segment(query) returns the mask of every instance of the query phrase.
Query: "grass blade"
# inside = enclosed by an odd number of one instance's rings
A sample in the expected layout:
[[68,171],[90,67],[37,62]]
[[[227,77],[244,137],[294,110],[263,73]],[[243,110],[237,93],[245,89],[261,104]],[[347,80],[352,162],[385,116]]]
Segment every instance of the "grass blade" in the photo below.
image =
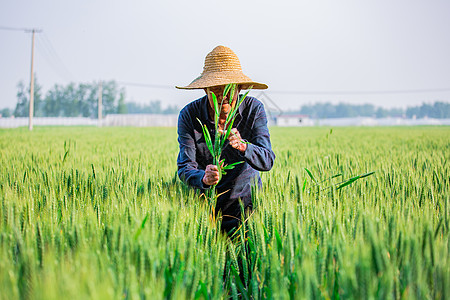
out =
[[238,290],[240,291],[243,298],[244,299],[249,299],[248,293],[245,287],[240,278],[238,273],[233,265],[230,266],[231,270],[231,271],[235,279]]
[[202,128],[203,134],[205,138],[205,141],[210,152],[213,157],[214,157],[214,151],[210,135],[208,130],[206,126],[207,125],[202,124],[202,123],[197,117],[197,119],[200,124]]
[[366,174],[359,175],[359,178],[362,178],[367,177],[375,173],[375,171],[371,171],[373,172],[364,173]]
[[141,233],[147,221],[148,217],[148,213],[147,213],[141,224],[136,233],[134,239],[137,240]]
[[361,177],[357,176],[354,176],[356,177],[353,177],[349,179],[343,183],[339,185],[336,189],[337,190],[338,190],[353,183],[354,182]]
[[318,184],[317,180],[316,180],[310,171],[306,168],[305,169],[306,171],[312,180],[317,184]]
[[243,161],[238,161],[240,162],[236,162],[223,167],[222,169],[225,170],[232,169],[236,166],[234,165],[240,164],[245,162]]

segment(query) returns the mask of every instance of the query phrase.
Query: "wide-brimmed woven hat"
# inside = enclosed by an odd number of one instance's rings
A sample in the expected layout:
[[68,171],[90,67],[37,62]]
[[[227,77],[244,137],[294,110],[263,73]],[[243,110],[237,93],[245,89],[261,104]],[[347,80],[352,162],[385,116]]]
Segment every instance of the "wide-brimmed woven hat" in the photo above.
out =
[[177,86],[175,87],[179,89],[203,89],[209,87],[224,85],[232,83],[236,83],[240,85],[242,89],[248,89],[251,85],[255,89],[266,89],[269,87],[265,84],[256,82],[252,80],[242,72],[241,64],[237,56],[230,48],[223,46],[217,46],[206,56],[203,71],[200,76],[193,80],[189,85],[183,87]]

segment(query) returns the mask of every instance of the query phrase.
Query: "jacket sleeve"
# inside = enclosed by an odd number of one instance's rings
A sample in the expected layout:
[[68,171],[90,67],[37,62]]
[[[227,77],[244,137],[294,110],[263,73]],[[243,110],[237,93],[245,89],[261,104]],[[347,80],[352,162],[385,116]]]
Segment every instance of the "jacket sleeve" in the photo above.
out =
[[270,136],[269,131],[267,125],[267,118],[264,110],[264,106],[262,104],[258,106],[255,117],[252,130],[252,138],[248,141],[247,148],[243,155],[247,163],[253,168],[259,171],[268,171],[272,168],[275,159],[275,155],[271,147]]
[[179,152],[177,160],[178,174],[179,178],[188,185],[201,189],[205,189],[209,187],[203,184],[202,180],[206,171],[198,169],[198,164],[196,161],[196,148],[194,136],[194,128],[192,122],[189,117],[189,111],[185,108],[180,112],[178,120],[178,134]]

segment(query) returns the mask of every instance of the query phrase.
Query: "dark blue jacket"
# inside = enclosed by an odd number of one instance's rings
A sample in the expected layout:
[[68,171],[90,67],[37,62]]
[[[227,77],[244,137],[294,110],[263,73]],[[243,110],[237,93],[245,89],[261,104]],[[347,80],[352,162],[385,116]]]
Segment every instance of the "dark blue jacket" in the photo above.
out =
[[[226,170],[227,174],[223,176],[217,187],[218,193],[226,192],[217,200],[216,211],[221,210],[223,215],[240,216],[239,197],[246,207],[251,207],[251,186],[255,184],[261,185],[261,180],[258,171],[269,171],[273,165],[275,156],[272,150],[266,116],[263,104],[255,98],[247,96],[239,108],[233,127],[237,128],[242,138],[248,142],[246,151],[243,153],[231,147],[226,140],[221,159],[225,159],[225,165],[240,161],[246,162],[237,165],[231,170]],[[205,169],[208,164],[212,164],[212,157],[207,147],[200,124],[197,119],[207,126],[211,136],[214,140],[214,121],[210,119],[208,112],[208,100],[207,95],[186,105],[180,112],[178,122],[178,131],[179,153],[177,161],[178,169],[178,174],[181,180],[191,186],[201,190],[209,188],[203,184],[202,179],[205,173]]]

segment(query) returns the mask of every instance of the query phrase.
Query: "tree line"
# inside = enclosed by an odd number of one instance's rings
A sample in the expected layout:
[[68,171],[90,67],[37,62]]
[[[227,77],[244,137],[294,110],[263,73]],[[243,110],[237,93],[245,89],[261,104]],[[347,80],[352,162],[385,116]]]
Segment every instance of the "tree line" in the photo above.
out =
[[318,103],[306,105],[303,105],[299,110],[286,112],[289,114],[298,114],[307,115],[312,118],[318,118],[322,119],[329,118],[340,118],[363,117],[373,117],[378,118],[395,117],[418,118],[450,118],[450,103],[440,102],[438,101],[433,104],[424,104],[417,106],[409,107],[405,109],[399,108],[395,108],[387,109],[375,106],[371,104],[356,105],[341,103],[335,105],[330,103]]
[[[55,85],[43,96],[42,89],[36,79],[34,91],[34,116],[39,117],[83,117],[98,118],[98,111],[99,83],[70,83],[66,85]],[[307,115],[312,118],[318,118],[322,119],[329,118],[372,117],[380,118],[391,117],[422,118],[450,118],[450,103],[438,101],[432,104],[424,104],[403,109],[399,108],[386,109],[369,104],[356,105],[341,103],[335,105],[330,103],[319,103],[304,105],[298,110],[283,112],[287,114],[298,114]],[[159,100],[143,104],[139,104],[135,102],[125,102],[125,88],[120,88],[115,80],[102,82],[102,115],[115,114],[177,114],[180,109],[176,106],[170,106],[163,108]],[[17,103],[13,112],[8,108],[0,110],[0,116],[5,117],[27,117],[29,113],[29,89],[22,81],[17,84]]]
[[[34,117],[83,117],[98,118],[99,83],[70,83],[66,85],[54,85],[44,96],[42,92],[42,87],[36,79],[34,89]],[[125,89],[120,87],[115,80],[102,82],[102,115],[115,114],[139,113],[160,114],[178,113],[179,109],[175,106],[171,106],[163,108],[160,101],[152,101],[146,104],[140,104],[133,102],[125,102]],[[15,109],[12,111],[8,108],[0,110],[1,117],[27,117],[29,114],[29,108],[30,88],[26,87],[23,81],[20,81],[17,86],[17,103]]]

